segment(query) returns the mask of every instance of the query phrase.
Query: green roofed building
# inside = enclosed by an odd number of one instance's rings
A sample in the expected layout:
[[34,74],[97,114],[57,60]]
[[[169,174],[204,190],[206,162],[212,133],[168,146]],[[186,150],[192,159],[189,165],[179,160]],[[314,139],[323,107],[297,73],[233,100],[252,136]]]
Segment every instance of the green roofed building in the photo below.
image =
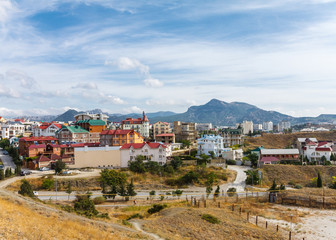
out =
[[90,143],[90,132],[85,129],[81,127],[76,125],[77,126],[62,126],[62,128],[56,132],[60,143],[69,143],[73,142],[80,143]]
[[80,127],[88,131],[89,133],[89,138],[90,136],[89,142],[94,143],[99,143],[100,141],[100,133],[105,130],[106,130],[106,122],[102,120],[96,119],[85,119],[83,120],[79,120],[75,122],[75,125]]

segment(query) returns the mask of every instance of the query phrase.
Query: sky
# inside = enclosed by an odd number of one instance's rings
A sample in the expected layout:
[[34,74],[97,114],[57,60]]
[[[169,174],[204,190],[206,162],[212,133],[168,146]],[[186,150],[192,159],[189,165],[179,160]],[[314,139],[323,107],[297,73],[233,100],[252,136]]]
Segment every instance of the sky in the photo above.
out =
[[317,116],[321,114],[336,114],[335,96],[336,92],[336,0],[247,0],[214,0],[210,1],[196,0],[125,0],[121,1],[109,0],[0,0],[0,116],[34,115],[58,115],[71,108],[79,110],[101,109],[110,113],[131,113],[164,111],[185,112],[191,105],[202,105],[214,98],[227,102],[245,102],[267,110],[273,110],[293,116]]

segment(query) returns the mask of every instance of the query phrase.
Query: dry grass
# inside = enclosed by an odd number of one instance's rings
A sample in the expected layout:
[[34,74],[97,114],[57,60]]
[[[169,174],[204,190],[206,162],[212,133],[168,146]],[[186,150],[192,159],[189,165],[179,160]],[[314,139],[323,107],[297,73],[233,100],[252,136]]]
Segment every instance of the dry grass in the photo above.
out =
[[305,186],[310,183],[310,179],[317,177],[317,172],[319,171],[325,183],[331,182],[331,178],[330,175],[336,176],[336,166],[315,166],[309,165],[305,166],[295,165],[266,165],[262,168],[263,176],[263,180],[266,185],[271,185],[274,178],[279,185],[281,183],[286,184],[290,183],[299,184]]
[[75,219],[71,219],[63,216],[62,212],[47,212],[38,208],[32,209],[23,203],[12,199],[0,198],[0,239],[81,239],[135,239],[139,236],[133,236],[128,233],[124,233],[108,227],[103,227],[99,225],[88,223]]
[[323,132],[301,133],[279,134],[269,134],[265,133],[260,137],[247,137],[245,140],[246,149],[253,149],[259,146],[262,146],[266,148],[285,148],[292,145],[296,143],[297,138],[301,138],[314,137],[318,139],[316,140],[323,141],[331,141],[336,139],[336,131],[332,131],[328,132]]

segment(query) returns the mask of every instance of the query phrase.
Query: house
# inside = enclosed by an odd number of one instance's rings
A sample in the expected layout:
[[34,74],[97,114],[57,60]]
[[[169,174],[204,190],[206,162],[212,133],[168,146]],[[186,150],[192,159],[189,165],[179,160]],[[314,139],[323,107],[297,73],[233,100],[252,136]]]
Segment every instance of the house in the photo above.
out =
[[225,148],[222,154],[222,158],[226,160],[242,160],[243,156],[243,150],[241,149],[235,149],[229,148]]
[[144,142],[144,138],[137,132],[133,130],[123,130],[117,129],[119,130],[105,130],[100,133],[100,145],[103,146],[107,145],[110,146],[121,146],[125,144],[134,143],[142,143]]
[[320,162],[322,157],[324,156],[328,162],[329,161],[333,150],[332,147],[333,143],[329,142],[322,142],[318,143],[310,142],[303,147],[303,154],[306,158],[307,157],[310,162]]
[[137,132],[142,136],[145,138],[149,138],[149,121],[146,115],[145,116],[145,112],[143,112],[143,117],[141,118],[127,118],[121,122],[121,128],[124,130],[133,130]]
[[32,132],[34,137],[47,136],[51,136],[55,137],[56,136],[56,132],[61,129],[62,125],[54,122],[50,123],[46,122],[43,122],[41,125],[37,125],[33,127]]
[[5,138],[10,139],[8,138],[23,136],[25,132],[25,126],[21,123],[23,122],[19,121],[17,122],[10,122],[1,125],[0,135],[3,140]]
[[303,154],[303,150],[305,146],[310,145],[316,145],[318,142],[316,138],[298,138],[296,142],[296,145],[299,150],[301,156]]
[[175,142],[175,134],[173,133],[162,133],[164,134],[160,134],[156,135],[155,141],[160,142],[166,144],[174,144]]
[[260,151],[265,148],[262,146],[260,146],[256,148],[252,150],[251,149],[251,154],[256,154],[259,158],[260,156]]
[[251,121],[243,121],[243,124],[242,122],[241,126],[243,130],[243,134],[246,135],[250,133],[253,133],[253,122]]
[[101,168],[119,168],[121,165],[121,160],[120,147],[112,147],[108,146],[100,147],[90,147],[86,146],[74,148],[74,163],[68,167],[72,168],[84,168],[88,167]]
[[100,140],[100,133],[106,129],[106,122],[102,121],[104,120],[99,120],[87,119],[85,120],[79,120],[74,123],[76,124],[74,125],[79,126],[89,132],[89,142],[94,143],[98,143]]
[[236,145],[242,145],[243,143],[243,132],[241,128],[234,129],[228,128],[222,130],[221,135],[223,137],[223,141],[224,147],[230,147]]
[[46,137],[43,136],[39,137],[23,137],[19,139],[19,155],[26,157],[38,156],[39,154],[43,154],[46,149],[46,145],[58,145],[58,139],[54,137]]
[[218,135],[205,135],[203,136],[197,140],[197,154],[200,155],[202,154],[211,155],[210,152],[213,152],[216,158],[222,155],[223,151],[225,151],[224,145],[223,142],[223,137],[222,137]]
[[78,114],[74,116],[76,121],[77,123],[77,121],[88,120],[101,120],[105,122],[105,126],[106,125],[108,120],[108,116],[106,114],[100,113],[96,114],[88,113],[81,113],[79,114]]
[[197,136],[196,125],[195,123],[188,122],[174,121],[174,126],[173,131],[175,135],[175,138],[177,142],[181,142],[182,140],[186,140],[191,142],[192,143],[195,141]]
[[77,126],[61,126],[63,127],[59,130],[58,130],[56,134],[58,138],[59,142],[64,143],[88,143],[92,142],[90,139],[89,131],[88,131],[81,127],[76,125]]
[[157,142],[159,140],[156,140],[156,136],[160,134],[162,134],[171,133],[172,131],[172,130],[169,125],[169,123],[165,122],[157,121],[159,122],[157,122],[152,125],[153,137]]
[[137,143],[127,144],[123,145],[120,149],[121,153],[121,167],[128,167],[128,163],[129,161],[133,161],[137,158],[136,157],[140,155],[145,157],[146,160],[149,160],[157,162],[161,165],[164,165],[167,161],[167,157],[169,157],[168,153],[167,148],[166,146],[160,143],[146,142],[143,143]]
[[[266,157],[274,157],[273,160],[274,162],[274,158],[278,159],[278,162],[283,161],[290,162],[299,161],[299,150],[297,149],[266,149],[262,148],[264,149],[260,149],[259,161],[259,165],[262,165],[266,160],[265,156]],[[262,161],[260,160],[265,159]]]
[[259,164],[260,166],[274,164],[279,164],[280,162],[280,160],[278,158],[274,157],[261,157],[263,158],[259,160]]

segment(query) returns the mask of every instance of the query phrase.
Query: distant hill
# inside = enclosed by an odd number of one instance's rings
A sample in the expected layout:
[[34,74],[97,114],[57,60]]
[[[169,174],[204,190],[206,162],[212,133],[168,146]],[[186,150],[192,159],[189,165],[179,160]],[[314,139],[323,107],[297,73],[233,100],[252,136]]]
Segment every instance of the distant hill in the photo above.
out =
[[[179,121],[205,123],[211,123],[218,126],[228,126],[243,122],[244,120],[251,121],[255,123],[261,123],[267,121],[271,121],[276,124],[282,121],[288,121],[293,124],[300,124],[309,122],[314,123],[327,122],[331,123],[336,121],[336,115],[330,114],[322,114],[317,117],[303,117],[297,118],[274,111],[267,111],[246,103],[240,102],[236,102],[228,103],[217,99],[213,99],[204,105],[196,106],[192,106],[184,113],[176,113],[168,111],[163,111],[152,113],[145,113],[152,124],[158,121],[164,121],[168,122]],[[133,113],[129,114],[111,114],[103,112],[109,116],[109,121],[114,122],[120,122],[128,117],[137,118],[142,117],[142,114]],[[71,109],[53,119],[56,121],[74,121],[74,116],[81,112]],[[89,111],[84,112],[97,113],[104,113],[99,109],[96,109]]]

